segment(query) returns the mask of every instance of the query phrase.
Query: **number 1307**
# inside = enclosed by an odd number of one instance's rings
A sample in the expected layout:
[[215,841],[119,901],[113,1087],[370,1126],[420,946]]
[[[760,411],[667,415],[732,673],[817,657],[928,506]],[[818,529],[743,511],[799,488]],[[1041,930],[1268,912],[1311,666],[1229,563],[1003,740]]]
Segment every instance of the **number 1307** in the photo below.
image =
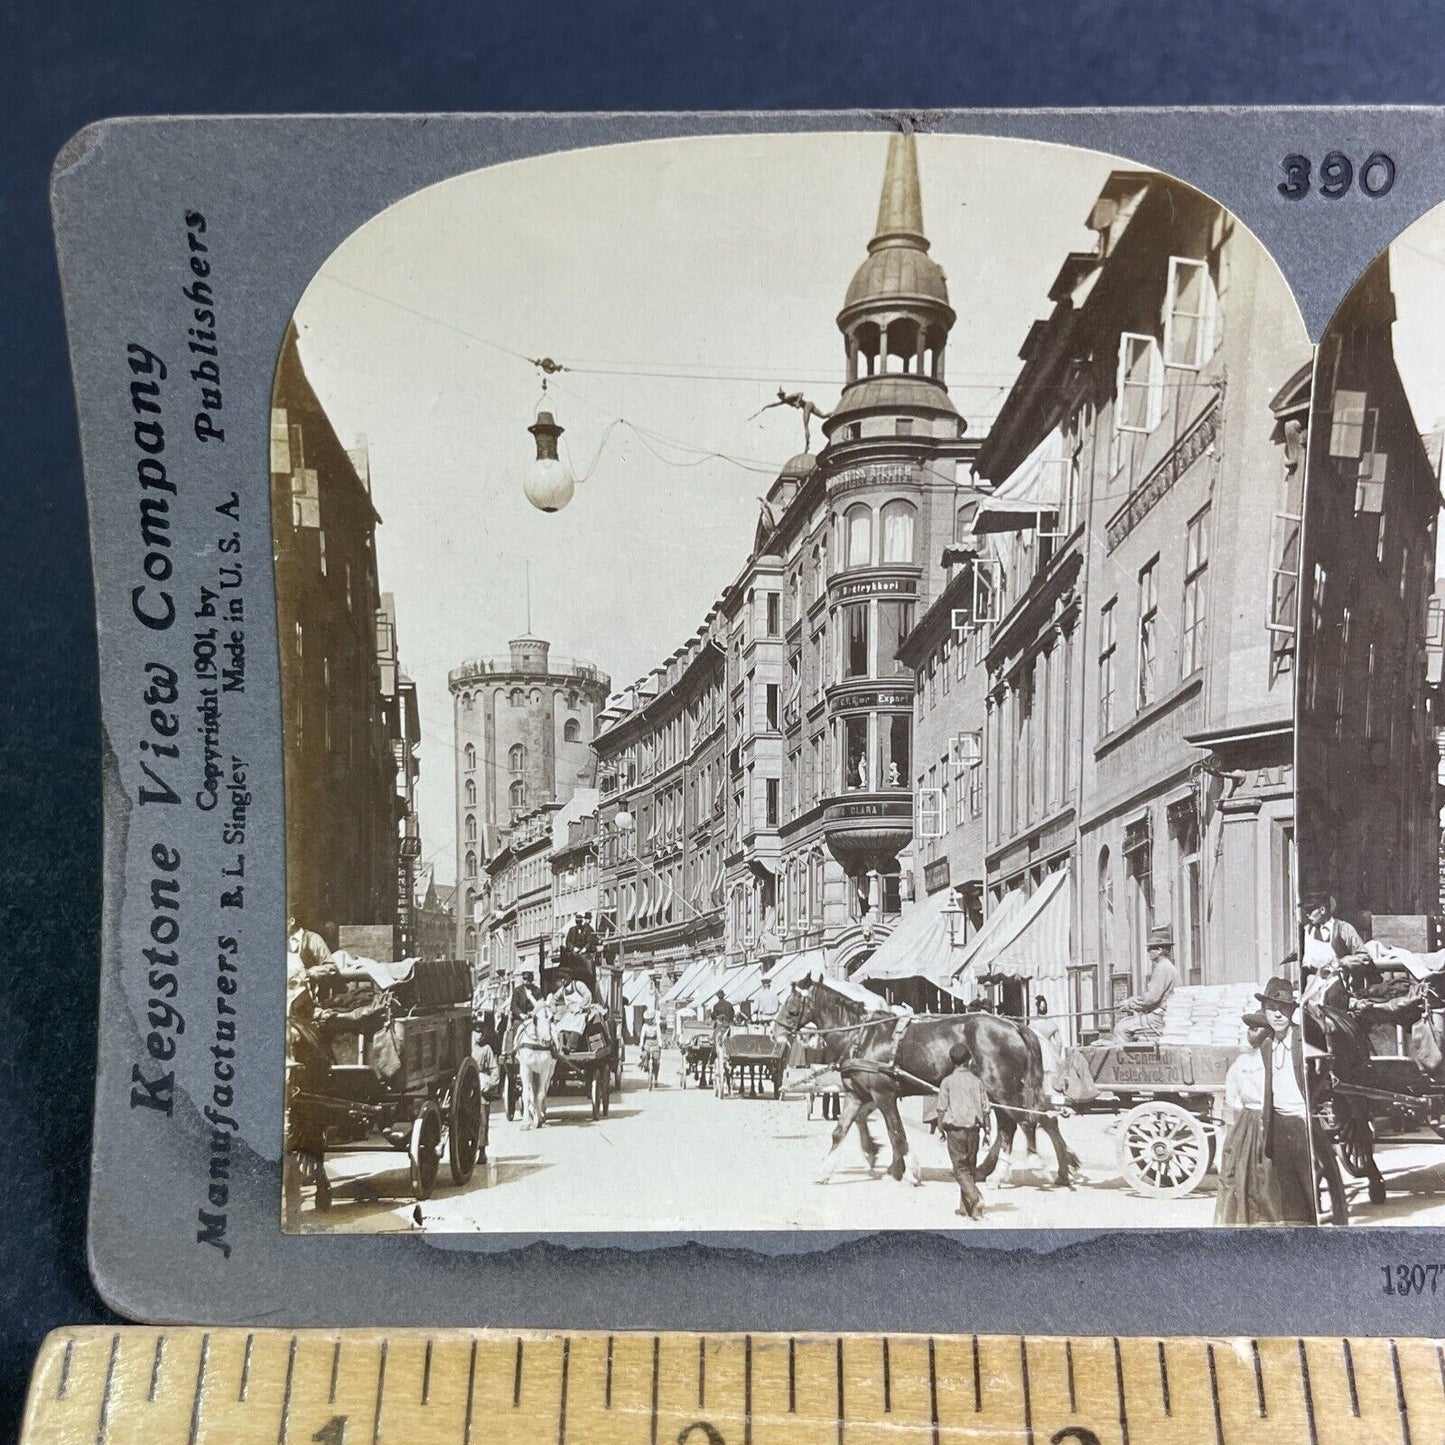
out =
[[1397,1264],[1381,1266],[1384,1293],[1391,1296],[1436,1295],[1442,1267],[1438,1264],[1416,1265]]

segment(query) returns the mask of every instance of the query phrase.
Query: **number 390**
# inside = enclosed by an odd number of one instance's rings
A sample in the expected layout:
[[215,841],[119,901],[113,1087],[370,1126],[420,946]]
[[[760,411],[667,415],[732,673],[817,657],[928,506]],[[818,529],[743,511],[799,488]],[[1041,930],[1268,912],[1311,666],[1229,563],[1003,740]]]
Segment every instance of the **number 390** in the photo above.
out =
[[1281,163],[1286,177],[1276,188],[1288,200],[1301,200],[1314,188],[1325,198],[1337,199],[1343,196],[1356,184],[1364,195],[1373,199],[1383,197],[1392,189],[1396,178],[1396,166],[1392,157],[1381,151],[1372,152],[1359,167],[1357,172],[1350,158],[1340,151],[1329,151],[1320,162],[1317,186],[1312,181],[1312,163],[1309,157],[1299,154],[1286,155]]

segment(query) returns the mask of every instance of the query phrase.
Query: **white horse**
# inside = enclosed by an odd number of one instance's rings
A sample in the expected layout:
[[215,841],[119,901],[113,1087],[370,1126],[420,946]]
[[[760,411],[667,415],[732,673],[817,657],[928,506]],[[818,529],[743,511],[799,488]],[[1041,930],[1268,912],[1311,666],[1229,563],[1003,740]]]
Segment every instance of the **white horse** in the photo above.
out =
[[521,1082],[523,1111],[521,1128],[532,1129],[546,1123],[546,1100],[557,1062],[551,1015],[545,1006],[540,1004],[518,1026],[513,1045]]

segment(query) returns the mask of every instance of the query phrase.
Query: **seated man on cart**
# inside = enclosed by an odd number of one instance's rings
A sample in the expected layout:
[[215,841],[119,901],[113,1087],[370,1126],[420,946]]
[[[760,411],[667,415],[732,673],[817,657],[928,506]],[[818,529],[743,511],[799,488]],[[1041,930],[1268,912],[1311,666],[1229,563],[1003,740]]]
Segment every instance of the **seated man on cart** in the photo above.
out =
[[1149,972],[1143,991],[1124,1000],[1119,1006],[1119,1015],[1113,1031],[1114,1041],[1122,1043],[1155,1041],[1163,1031],[1165,1004],[1180,982],[1179,970],[1172,960],[1173,942],[1172,929],[1166,925],[1149,930],[1147,945]]
[[552,1000],[560,1043],[566,1052],[576,1052],[583,1048],[588,1026],[596,1008],[596,1000],[587,983],[575,973],[569,971],[564,974]]

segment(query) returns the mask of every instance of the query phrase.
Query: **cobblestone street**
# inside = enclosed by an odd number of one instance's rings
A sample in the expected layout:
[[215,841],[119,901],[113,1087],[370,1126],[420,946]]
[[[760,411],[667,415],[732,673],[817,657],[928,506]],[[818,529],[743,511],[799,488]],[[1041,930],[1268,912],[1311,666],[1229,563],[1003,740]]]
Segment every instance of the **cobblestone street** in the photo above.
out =
[[[493,1106],[488,1161],[463,1189],[451,1186],[444,1162],[435,1195],[420,1207],[429,1232],[491,1232],[940,1229],[963,1225],[953,1212],[958,1202],[944,1147],[921,1123],[922,1100],[905,1100],[905,1121],[922,1166],[922,1187],[869,1176],[855,1142],[847,1143],[830,1184],[816,1182],[832,1126],[801,1097],[719,1099],[709,1090],[680,1086],[680,1057],[669,1050],[655,1091],[629,1064],[622,1094],[613,1096],[610,1118],[594,1122],[581,1092],[553,1094],[546,1127],[527,1132]],[[1137,1194],[1119,1177],[1110,1115],[1093,1114],[1065,1120],[1065,1136],[1082,1161],[1085,1181],[1072,1191],[1052,1188],[1052,1151],[1043,1138],[1044,1169],[1026,1169],[1022,1140],[1016,1144],[1012,1186],[995,1177],[983,1186],[987,1212],[982,1228],[1201,1227],[1212,1222],[1214,1176],[1184,1200],[1156,1200]],[[306,1193],[304,1227],[332,1231],[411,1230],[414,1224],[404,1156],[380,1151],[331,1157],[327,1166],[335,1188],[330,1212],[317,1215]],[[875,1120],[874,1135],[882,1144],[885,1132]]]

